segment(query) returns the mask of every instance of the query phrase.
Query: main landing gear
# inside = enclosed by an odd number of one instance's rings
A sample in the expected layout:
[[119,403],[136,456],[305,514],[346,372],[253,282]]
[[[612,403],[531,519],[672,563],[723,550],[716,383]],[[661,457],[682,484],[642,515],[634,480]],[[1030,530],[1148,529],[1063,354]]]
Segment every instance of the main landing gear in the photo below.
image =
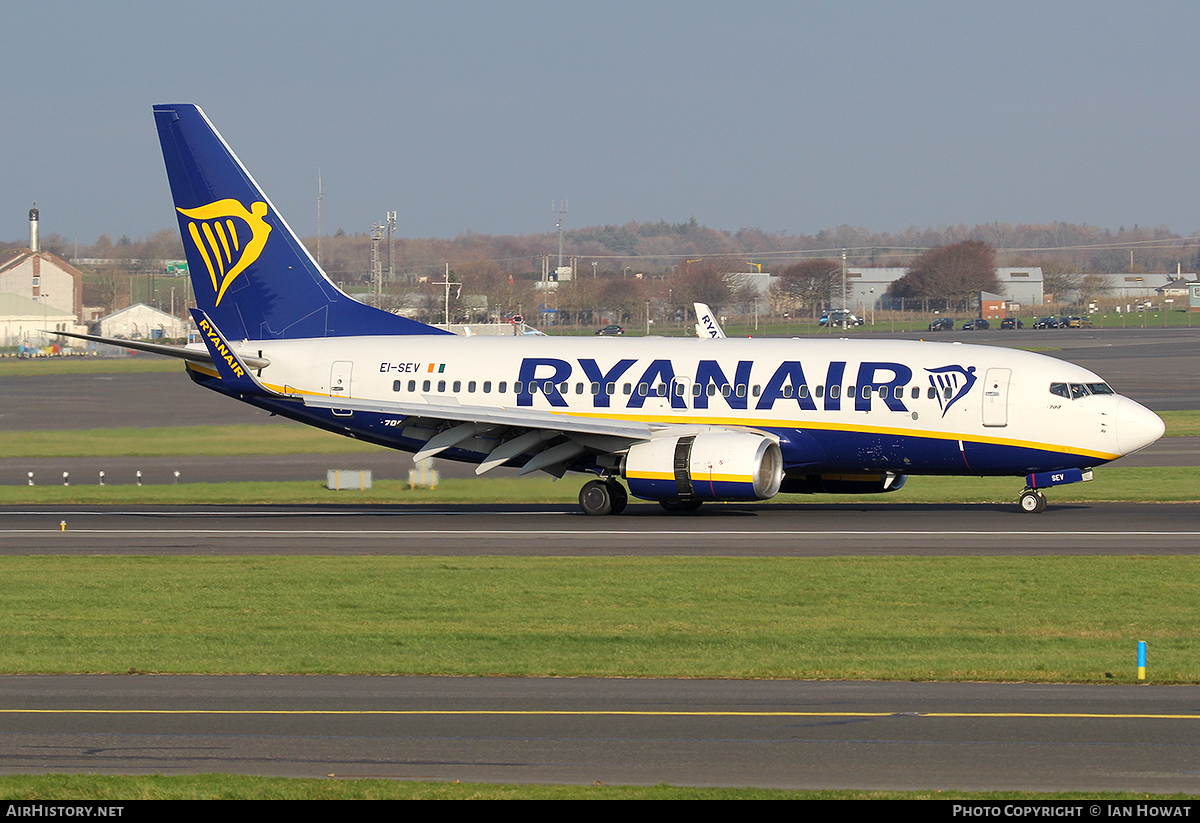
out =
[[614,514],[620,514],[625,508],[628,502],[628,494],[624,487],[615,479],[607,480],[592,480],[585,484],[580,491],[579,500],[580,507],[585,514],[595,516]]

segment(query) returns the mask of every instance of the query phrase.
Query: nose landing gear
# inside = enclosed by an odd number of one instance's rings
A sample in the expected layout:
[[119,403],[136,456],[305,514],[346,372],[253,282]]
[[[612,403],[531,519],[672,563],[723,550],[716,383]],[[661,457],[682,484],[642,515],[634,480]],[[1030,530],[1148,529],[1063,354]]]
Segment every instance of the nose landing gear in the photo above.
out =
[[1026,478],[1026,487],[1019,496],[1019,504],[1022,511],[1031,514],[1039,514],[1045,511],[1047,505],[1047,501],[1041,489],[1048,486],[1052,486],[1091,481],[1093,477],[1092,469],[1069,468],[1055,471],[1029,474]]
[[1023,512],[1034,514],[1039,514],[1043,512],[1048,504],[1045,495],[1039,491],[1027,488],[1021,494],[1019,498],[1019,504]]

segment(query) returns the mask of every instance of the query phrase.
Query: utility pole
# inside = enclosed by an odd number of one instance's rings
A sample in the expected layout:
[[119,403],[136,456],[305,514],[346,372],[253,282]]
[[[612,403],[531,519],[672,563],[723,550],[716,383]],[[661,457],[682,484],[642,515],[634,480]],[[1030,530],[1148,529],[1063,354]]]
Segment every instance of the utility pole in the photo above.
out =
[[317,261],[319,267],[321,264],[322,212],[323,189],[320,169],[318,169],[318,184],[317,207]]
[[563,242],[562,217],[568,212],[568,201],[563,200],[560,208],[556,205],[556,201],[552,201],[552,212],[558,215],[557,226],[557,230],[559,239],[558,260],[558,268],[561,269],[563,265]]
[[394,254],[394,237],[397,218],[397,211],[388,211],[387,216],[388,254],[388,282],[395,283]]

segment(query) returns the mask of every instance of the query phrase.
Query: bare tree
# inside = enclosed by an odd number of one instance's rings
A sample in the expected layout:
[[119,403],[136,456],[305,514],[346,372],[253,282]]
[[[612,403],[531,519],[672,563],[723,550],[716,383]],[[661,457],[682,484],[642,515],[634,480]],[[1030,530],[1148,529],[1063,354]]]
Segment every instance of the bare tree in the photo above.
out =
[[797,303],[810,310],[815,318],[822,305],[831,302],[840,295],[841,285],[841,261],[826,258],[801,261],[782,270],[780,274],[779,290],[785,299]]
[[932,249],[921,256],[903,277],[893,282],[887,293],[894,297],[928,299],[931,306],[941,304],[943,308],[968,304],[973,296],[982,290],[997,293],[1002,290],[996,272],[994,249],[981,241],[970,240]]

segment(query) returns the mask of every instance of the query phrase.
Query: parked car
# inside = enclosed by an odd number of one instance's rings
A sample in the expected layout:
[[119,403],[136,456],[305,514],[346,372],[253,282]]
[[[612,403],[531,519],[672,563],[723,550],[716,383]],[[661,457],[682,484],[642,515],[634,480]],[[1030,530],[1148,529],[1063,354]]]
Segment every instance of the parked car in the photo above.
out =
[[625,330],[622,326],[615,324],[611,324],[595,332],[597,336],[608,336],[623,335],[625,334]]
[[1038,329],[1044,329],[1059,328],[1059,318],[1051,316],[1041,317],[1033,323],[1033,328]]
[[844,310],[834,310],[822,316],[818,324],[823,327],[828,326],[836,328],[863,325],[863,320],[850,311]]
[[1003,329],[1020,329],[1024,328],[1023,321],[1018,318],[1013,318],[1005,318],[1001,321],[1000,328]]
[[1073,328],[1085,328],[1092,327],[1092,322],[1088,316],[1068,316],[1059,318],[1060,323],[1060,327]]
[[962,330],[986,330],[990,328],[989,322],[985,319],[972,319],[963,322]]
[[942,317],[934,320],[929,324],[928,329],[930,331],[952,331],[954,328],[954,322],[953,318],[947,317]]

